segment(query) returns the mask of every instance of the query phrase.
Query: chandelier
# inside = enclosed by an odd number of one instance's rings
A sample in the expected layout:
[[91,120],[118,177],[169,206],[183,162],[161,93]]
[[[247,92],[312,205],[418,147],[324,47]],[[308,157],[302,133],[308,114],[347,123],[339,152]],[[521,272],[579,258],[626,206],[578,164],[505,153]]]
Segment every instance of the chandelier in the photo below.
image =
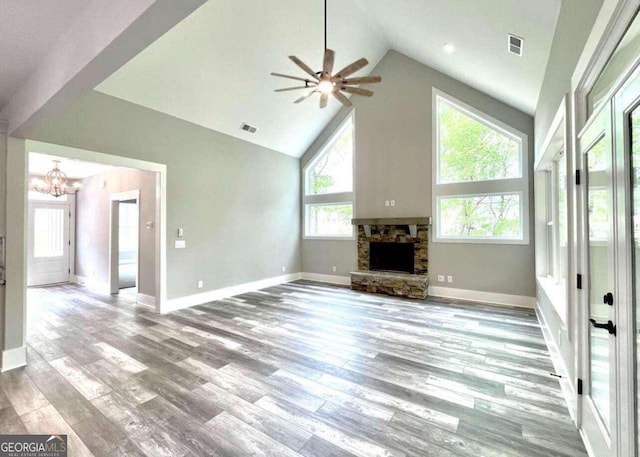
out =
[[52,195],[57,198],[64,195],[74,195],[80,190],[80,182],[74,182],[73,185],[69,185],[66,174],[60,170],[59,165],[60,161],[56,160],[53,160],[54,168],[47,173],[43,178],[34,178],[31,183],[32,183],[33,189],[41,193]]

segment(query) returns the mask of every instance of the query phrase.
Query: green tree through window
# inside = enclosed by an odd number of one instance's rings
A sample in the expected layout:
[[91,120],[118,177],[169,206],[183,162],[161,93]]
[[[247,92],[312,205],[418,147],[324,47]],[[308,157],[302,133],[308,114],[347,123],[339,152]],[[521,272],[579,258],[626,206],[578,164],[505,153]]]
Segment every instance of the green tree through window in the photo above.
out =
[[437,94],[437,152],[436,187],[447,185],[437,196],[438,237],[443,238],[523,239],[522,209],[524,192],[494,191],[501,186],[484,184],[492,181],[523,180],[522,139],[443,97]]
[[[351,222],[353,215],[353,155],[354,145],[353,124],[350,118],[312,161],[305,172],[305,236],[350,237],[354,234]],[[327,197],[321,197],[333,194],[336,198],[327,203]]]

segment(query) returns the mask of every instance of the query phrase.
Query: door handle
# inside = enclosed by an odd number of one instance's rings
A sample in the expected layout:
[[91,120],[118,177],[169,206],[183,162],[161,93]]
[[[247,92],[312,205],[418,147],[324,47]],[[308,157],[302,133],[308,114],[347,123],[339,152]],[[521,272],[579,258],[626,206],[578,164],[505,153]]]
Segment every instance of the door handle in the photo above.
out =
[[595,328],[604,329],[608,330],[609,334],[616,336],[616,327],[610,319],[606,324],[599,323],[594,319],[588,319]]
[[603,303],[606,304],[610,305],[608,306],[613,306],[614,302],[614,298],[612,293],[610,292],[606,293],[603,298]]

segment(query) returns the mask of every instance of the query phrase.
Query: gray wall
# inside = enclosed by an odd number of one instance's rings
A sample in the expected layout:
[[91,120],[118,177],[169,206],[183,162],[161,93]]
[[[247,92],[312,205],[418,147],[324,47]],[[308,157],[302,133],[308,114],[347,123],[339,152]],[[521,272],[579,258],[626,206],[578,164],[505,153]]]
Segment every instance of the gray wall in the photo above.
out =
[[[282,154],[101,93],[91,92],[67,111],[30,135],[32,139],[165,164],[167,168],[167,292],[170,299],[281,275],[283,265],[287,273],[300,271],[300,224],[299,217],[300,199],[299,160]],[[173,249],[175,233],[178,227],[184,228],[187,249]],[[204,280],[204,290],[196,289],[199,279]]]
[[77,194],[76,207],[76,275],[105,284],[109,282],[109,245],[110,241],[109,224],[111,200],[111,194],[133,190],[140,190],[139,207],[140,214],[139,225],[139,263],[138,292],[147,295],[155,297],[155,272],[156,250],[155,230],[146,229],[146,222],[155,221],[156,203],[156,174],[151,172],[122,168],[113,170],[87,178],[82,181],[82,190]]
[[[395,51],[389,51],[371,74],[381,74],[384,82],[371,88],[376,92],[372,98],[352,97],[355,108],[356,154],[356,216],[360,218],[375,217],[423,217],[432,215],[431,183],[432,177],[432,87],[437,88],[482,111],[528,135],[530,141],[529,154],[531,164],[533,159],[533,118],[410,58]],[[431,243],[429,248],[431,285],[437,286],[528,296],[535,296],[533,229],[533,192],[531,192],[530,245],[503,245],[452,243]],[[342,275],[355,266],[355,246],[353,242],[302,240],[302,270],[331,275],[331,265],[342,265]],[[308,162],[338,122],[348,113],[344,108],[319,139],[311,147],[302,159],[302,165]],[[437,283],[437,275],[454,275],[454,283]],[[395,199],[396,207],[384,207],[384,200]],[[531,190],[534,183],[530,175]]]
[[538,153],[563,96],[571,90],[571,78],[583,48],[602,4],[602,0],[563,0],[561,7],[549,58],[535,113],[535,140],[536,154]]

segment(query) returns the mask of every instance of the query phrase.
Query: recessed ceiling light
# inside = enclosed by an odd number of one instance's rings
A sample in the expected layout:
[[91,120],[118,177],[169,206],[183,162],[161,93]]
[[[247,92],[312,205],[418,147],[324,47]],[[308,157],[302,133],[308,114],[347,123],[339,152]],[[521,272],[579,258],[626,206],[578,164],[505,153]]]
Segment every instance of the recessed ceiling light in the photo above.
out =
[[446,54],[453,54],[456,50],[455,46],[451,43],[446,43],[443,48]]

